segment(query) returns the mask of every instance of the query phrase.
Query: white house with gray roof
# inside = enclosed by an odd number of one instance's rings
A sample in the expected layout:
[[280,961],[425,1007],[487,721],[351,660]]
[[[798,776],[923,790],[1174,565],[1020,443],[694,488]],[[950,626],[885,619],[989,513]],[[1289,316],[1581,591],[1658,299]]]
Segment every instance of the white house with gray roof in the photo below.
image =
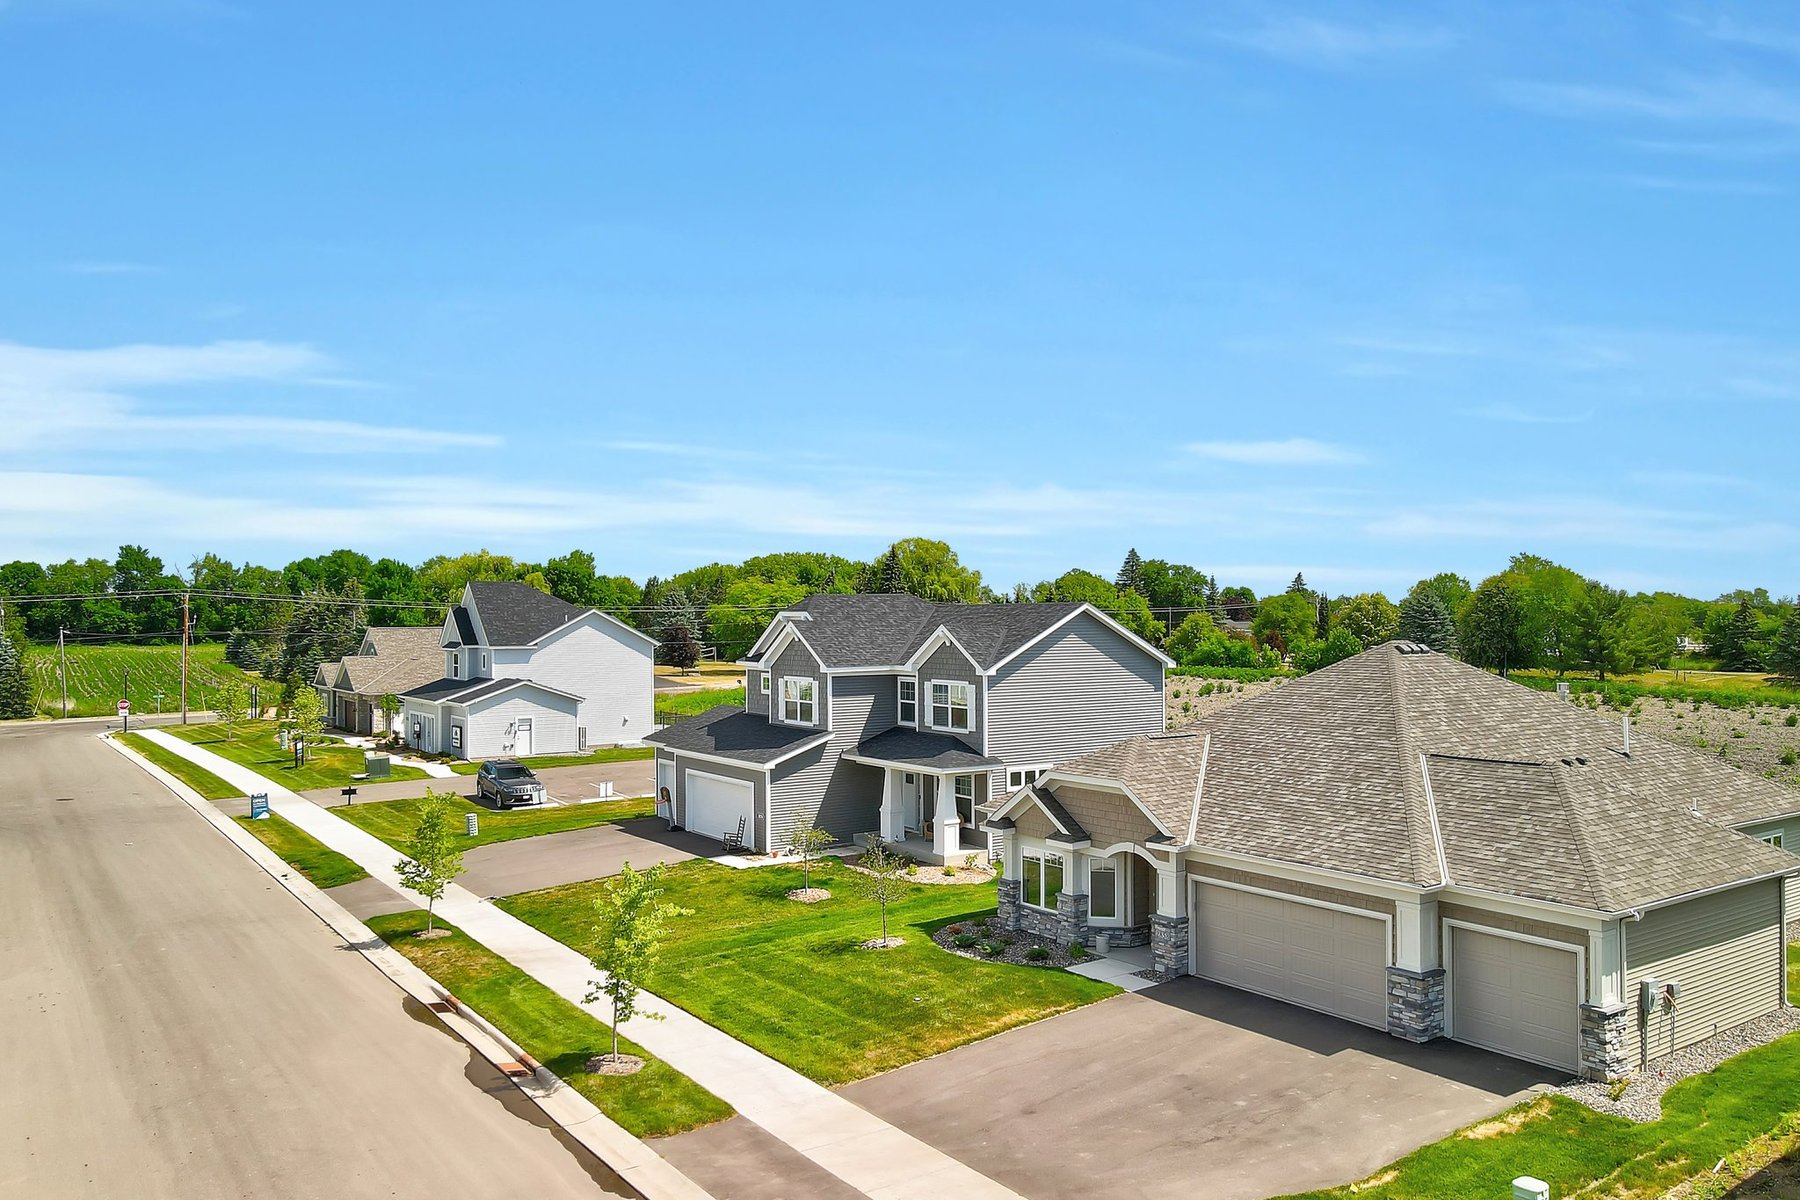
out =
[[594,746],[639,743],[652,728],[654,639],[608,614],[574,605],[523,584],[503,582],[470,582],[438,632],[443,675],[404,692],[399,727],[408,746],[469,759],[577,753]]
[[1648,1061],[1777,1009],[1787,1002],[1783,931],[1799,861],[1760,830],[1800,813],[1800,793],[1696,752],[1635,734],[1624,724],[1407,643],[1387,643],[1169,734],[1135,738],[1062,764],[993,808],[987,827],[1006,835],[999,905],[1005,924],[1063,942],[1150,943],[1161,974],[1190,974],[1313,1008],[1420,1042],[1442,1036],[1591,1077],[1614,1079]]
[[878,836],[929,862],[959,861],[990,847],[977,816],[984,806],[1060,762],[1130,736],[1163,729],[1163,653],[1090,605],[1069,603],[971,605],[939,603],[900,595],[817,595],[776,617],[745,658],[746,700],[742,706],[723,706],[655,733],[659,792],[674,823],[710,836],[737,837],[758,850],[779,849],[796,826],[813,822],[845,841]]

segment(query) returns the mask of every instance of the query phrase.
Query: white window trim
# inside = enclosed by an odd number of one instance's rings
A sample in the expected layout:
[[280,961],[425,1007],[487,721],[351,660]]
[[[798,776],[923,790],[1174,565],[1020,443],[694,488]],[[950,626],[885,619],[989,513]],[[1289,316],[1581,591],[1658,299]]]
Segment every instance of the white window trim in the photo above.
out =
[[[1089,879],[1090,913],[1089,920],[1091,924],[1100,924],[1108,927],[1121,928],[1125,926],[1125,917],[1121,911],[1123,898],[1122,894],[1120,861],[1123,855],[1109,855],[1097,858],[1090,857],[1087,867]],[[1092,876],[1095,871],[1111,872],[1114,879],[1112,895],[1114,912],[1110,915],[1095,914],[1091,910],[1091,904],[1093,895]]]
[[[1006,767],[1006,790],[1009,795],[1016,792],[1030,782],[1034,782],[1052,769],[1054,764],[1045,763],[1039,764],[1033,763]],[[1029,781],[1014,782],[1014,776],[1029,772],[1037,772],[1037,776]]]
[[485,670],[489,669],[490,662],[488,650],[481,651],[481,669]]
[[460,669],[460,652],[452,649],[451,654],[451,667],[450,674],[452,678],[461,678]]
[[1785,830],[1772,830],[1761,834],[1756,835],[1759,841],[1779,849],[1785,849],[1784,840]]
[[758,671],[760,691],[762,695],[766,696],[770,695],[771,689],[771,673],[767,671]]
[[[780,720],[787,724],[809,727],[818,727],[818,684],[815,679],[805,676],[796,677],[788,676],[780,679]],[[806,685],[811,687],[811,700],[804,700],[799,699],[797,686],[794,703],[796,716],[788,717],[788,687],[790,683],[795,685]],[[803,705],[810,706],[812,711],[810,719],[802,719],[799,714]]]
[[[1047,864],[1054,861],[1060,873],[1064,867],[1064,860],[1061,853],[1053,850],[1021,847],[1020,890],[1021,904],[1040,912],[1057,912],[1055,896],[1048,897],[1048,904],[1039,903],[1027,898],[1023,887],[1025,880],[1024,861],[1034,859],[1040,862],[1040,887],[1047,871]],[[1065,889],[1070,881],[1063,879],[1063,884]]]
[[[918,729],[919,694],[917,677],[899,676],[896,680],[896,712],[897,724],[910,728]],[[913,711],[912,719],[908,720],[901,712],[902,706],[910,702],[902,695],[902,689],[908,684],[912,685],[913,694],[910,701]]]
[[[975,728],[974,713],[974,684],[963,680],[946,680],[932,679],[927,686],[927,723],[930,730],[960,733],[972,732]],[[964,707],[968,714],[968,725],[958,728],[952,723],[938,724],[936,711],[935,688],[942,685],[949,689],[962,688],[966,696]],[[953,702],[946,702],[947,716],[952,716],[956,707]],[[947,691],[947,697],[954,693]]]

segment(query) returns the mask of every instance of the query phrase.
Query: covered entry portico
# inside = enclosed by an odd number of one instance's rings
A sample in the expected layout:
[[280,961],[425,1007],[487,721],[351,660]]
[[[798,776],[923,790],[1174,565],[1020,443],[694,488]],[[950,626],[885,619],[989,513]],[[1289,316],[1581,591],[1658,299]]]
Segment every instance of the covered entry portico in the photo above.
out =
[[957,738],[946,735],[895,729],[861,743],[845,758],[881,769],[883,780],[878,837],[923,861],[940,864],[987,853],[987,835],[980,827],[976,812],[987,804],[991,774],[1001,761],[978,754]]

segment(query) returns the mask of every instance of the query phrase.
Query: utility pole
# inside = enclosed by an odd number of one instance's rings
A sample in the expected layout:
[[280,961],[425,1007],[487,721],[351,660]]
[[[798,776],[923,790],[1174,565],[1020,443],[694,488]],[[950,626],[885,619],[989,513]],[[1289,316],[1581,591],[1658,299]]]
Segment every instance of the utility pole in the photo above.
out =
[[59,680],[61,692],[61,706],[59,717],[66,718],[68,714],[68,705],[66,676],[65,627],[59,627],[58,644],[59,666]]
[[188,721],[188,665],[191,591],[184,591],[182,615],[181,665],[180,693],[181,705],[181,723],[185,725]]

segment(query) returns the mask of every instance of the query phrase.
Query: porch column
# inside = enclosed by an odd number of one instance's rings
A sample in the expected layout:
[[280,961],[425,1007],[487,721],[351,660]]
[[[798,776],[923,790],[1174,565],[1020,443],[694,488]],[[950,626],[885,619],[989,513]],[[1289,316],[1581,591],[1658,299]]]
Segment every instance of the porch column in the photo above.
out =
[[961,853],[960,819],[955,800],[953,776],[937,775],[936,780],[934,811],[934,852],[946,863]]
[[1021,926],[1022,849],[1016,836],[1009,832],[1005,838],[1000,878],[997,882],[997,914],[1002,928],[1017,931]]
[[883,779],[880,808],[878,834],[884,841],[897,842],[903,837],[902,823],[894,769],[883,767],[882,772]]
[[1438,908],[1436,898],[1404,897],[1396,901],[1393,961],[1387,972],[1387,1027],[1391,1035],[1413,1042],[1425,1042],[1445,1035],[1445,973],[1442,967],[1438,933]]
[[1179,854],[1173,854],[1167,867],[1157,863],[1157,911],[1151,916],[1151,947],[1155,969],[1166,978],[1189,973],[1190,949],[1188,890],[1184,858]]
[[1584,1078],[1611,1082],[1630,1074],[1629,1027],[1630,1005],[1624,994],[1623,927],[1621,921],[1611,921],[1589,934],[1588,963],[1588,1002],[1580,1005],[1580,1072]]

